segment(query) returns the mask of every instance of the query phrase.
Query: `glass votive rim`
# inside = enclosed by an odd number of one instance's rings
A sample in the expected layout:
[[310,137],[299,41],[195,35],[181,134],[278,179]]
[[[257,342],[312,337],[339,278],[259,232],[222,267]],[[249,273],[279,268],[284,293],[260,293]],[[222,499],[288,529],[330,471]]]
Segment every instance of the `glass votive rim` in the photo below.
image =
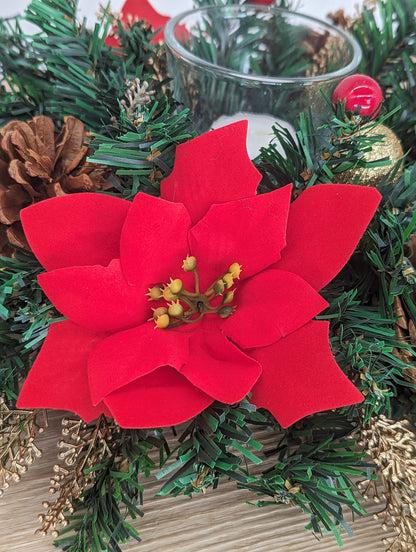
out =
[[[166,46],[174,55],[181,58],[188,63],[205,70],[209,70],[225,77],[238,79],[253,83],[261,83],[267,85],[293,84],[304,85],[311,85],[343,78],[357,71],[362,58],[362,52],[358,43],[352,35],[341,28],[309,15],[298,12],[277,7],[272,5],[246,4],[242,5],[205,6],[182,12],[168,21],[164,33]],[[215,64],[197,56],[185,48],[177,39],[175,35],[175,29],[184,19],[197,14],[207,14],[221,11],[225,14],[236,14],[247,13],[253,10],[257,12],[293,16],[300,20],[304,20],[305,25],[311,26],[315,24],[340,38],[350,46],[352,59],[349,63],[334,71],[311,76],[304,76],[282,77],[278,75],[274,76],[240,72],[225,66]]]

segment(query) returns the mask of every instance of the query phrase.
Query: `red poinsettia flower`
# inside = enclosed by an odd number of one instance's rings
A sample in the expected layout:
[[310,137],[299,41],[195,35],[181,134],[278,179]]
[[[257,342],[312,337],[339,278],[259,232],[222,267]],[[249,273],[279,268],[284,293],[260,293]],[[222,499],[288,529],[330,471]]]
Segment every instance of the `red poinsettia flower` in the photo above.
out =
[[103,412],[114,417],[124,427],[153,427],[177,424],[195,416],[215,400],[233,404],[252,392],[251,402],[270,411],[284,427],[311,413],[359,402],[363,397],[335,363],[328,342],[328,322],[312,320],[327,304],[317,291],[334,277],[353,252],[380,199],[376,189],[349,185],[322,185],[311,187],[290,205],[291,185],[264,195],[255,195],[260,176],[248,158],[246,147],[246,120],[208,133],[177,147],[174,170],[161,186],[161,199],[140,193],[131,202],[102,194],[76,194],[50,199],[22,210],[22,221],[29,244],[46,270],[38,279],[47,296],[67,320],[52,324],[45,342],[27,378],[17,404],[24,408],[50,407],[72,410],[88,421]]

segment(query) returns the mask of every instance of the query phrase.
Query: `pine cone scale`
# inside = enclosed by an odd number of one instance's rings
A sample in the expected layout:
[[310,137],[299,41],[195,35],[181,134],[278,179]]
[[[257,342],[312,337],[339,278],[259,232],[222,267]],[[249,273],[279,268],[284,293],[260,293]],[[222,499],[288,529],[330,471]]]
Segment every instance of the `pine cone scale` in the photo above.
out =
[[55,127],[53,121],[49,118],[45,116],[38,116],[33,119],[29,124],[33,131],[39,139],[41,143],[45,146],[46,151],[45,152],[51,161],[52,162],[55,157]]
[[9,173],[13,180],[14,180],[14,184],[12,186],[19,184],[29,193],[32,198],[40,198],[40,192],[36,190],[36,182],[27,174],[25,165],[19,160],[15,159],[10,162],[9,168]]
[[1,249],[3,255],[10,256],[11,250],[11,249],[8,244],[9,242],[8,231],[5,225],[0,225],[0,251]]
[[8,242],[18,246],[27,250],[30,250],[30,247],[27,241],[20,221],[17,221],[7,228],[7,232]]
[[64,189],[69,191],[76,192],[76,191],[83,192],[89,192],[93,191],[91,186],[92,182],[90,176],[83,173],[76,176],[69,176],[64,179],[65,184]]
[[39,155],[34,151],[29,152],[28,161],[25,162],[25,167],[28,175],[35,178],[38,177],[45,180],[51,179],[51,175],[53,168],[52,162],[48,157]]
[[[32,150],[37,150],[40,144],[36,139],[30,127],[27,123],[22,123],[22,125],[16,128],[10,135],[9,145],[8,150],[9,155],[15,157],[17,152],[22,160],[23,160],[27,151]],[[7,128],[6,124],[5,131]]]
[[9,163],[0,158],[0,191],[5,190],[7,190],[9,186],[13,184],[13,180],[10,176],[8,171],[9,165]]
[[78,120],[71,116],[69,116],[64,118],[65,126],[58,137],[58,145],[57,147],[60,151],[60,158],[62,162],[61,167],[62,172],[67,174],[76,169],[83,159],[85,159],[89,148],[84,145],[85,140],[88,135],[85,131],[84,126],[81,121]]
[[20,220],[20,211],[23,206],[27,206],[31,204],[31,196],[20,186],[15,185],[11,187],[6,191],[0,194],[0,221],[2,224],[9,225],[19,220]]

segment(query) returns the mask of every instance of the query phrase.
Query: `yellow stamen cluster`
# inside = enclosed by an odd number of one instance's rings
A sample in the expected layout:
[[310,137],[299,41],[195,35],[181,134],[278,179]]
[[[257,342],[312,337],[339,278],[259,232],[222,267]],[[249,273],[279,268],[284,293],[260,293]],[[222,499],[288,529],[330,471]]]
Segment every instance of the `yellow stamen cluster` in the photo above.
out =
[[[216,314],[222,318],[226,318],[234,312],[235,307],[229,304],[234,300],[234,280],[239,279],[242,267],[237,262],[230,265],[229,269],[213,282],[204,293],[200,292],[196,257],[188,256],[183,262],[182,267],[184,271],[193,273],[195,281],[195,290],[191,292],[184,289],[182,280],[178,278],[174,279],[171,278],[169,283],[163,286],[155,286],[149,289],[148,298],[155,301],[163,299],[168,303],[164,306],[153,309],[153,318],[158,329],[173,328],[185,323],[193,323],[198,321],[206,314]],[[215,298],[222,296],[222,300],[214,305],[210,302]]]

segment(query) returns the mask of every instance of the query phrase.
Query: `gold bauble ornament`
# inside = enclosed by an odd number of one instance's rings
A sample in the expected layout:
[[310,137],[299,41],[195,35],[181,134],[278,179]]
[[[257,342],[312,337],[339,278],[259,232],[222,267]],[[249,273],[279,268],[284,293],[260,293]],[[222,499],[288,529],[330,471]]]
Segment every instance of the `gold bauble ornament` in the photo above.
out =
[[[378,161],[383,158],[390,158],[391,164],[387,166],[383,166],[367,168],[361,168],[345,171],[335,175],[334,181],[338,183],[353,183],[358,176],[359,178],[358,184],[366,186],[377,186],[381,181],[404,155],[403,149],[400,141],[393,131],[383,124],[381,124],[367,130],[366,125],[362,127],[358,134],[373,137],[379,135],[385,136],[383,140],[375,143],[372,147],[371,151],[365,153],[365,161],[370,162]],[[398,179],[403,169],[401,168],[396,175],[396,179]]]

